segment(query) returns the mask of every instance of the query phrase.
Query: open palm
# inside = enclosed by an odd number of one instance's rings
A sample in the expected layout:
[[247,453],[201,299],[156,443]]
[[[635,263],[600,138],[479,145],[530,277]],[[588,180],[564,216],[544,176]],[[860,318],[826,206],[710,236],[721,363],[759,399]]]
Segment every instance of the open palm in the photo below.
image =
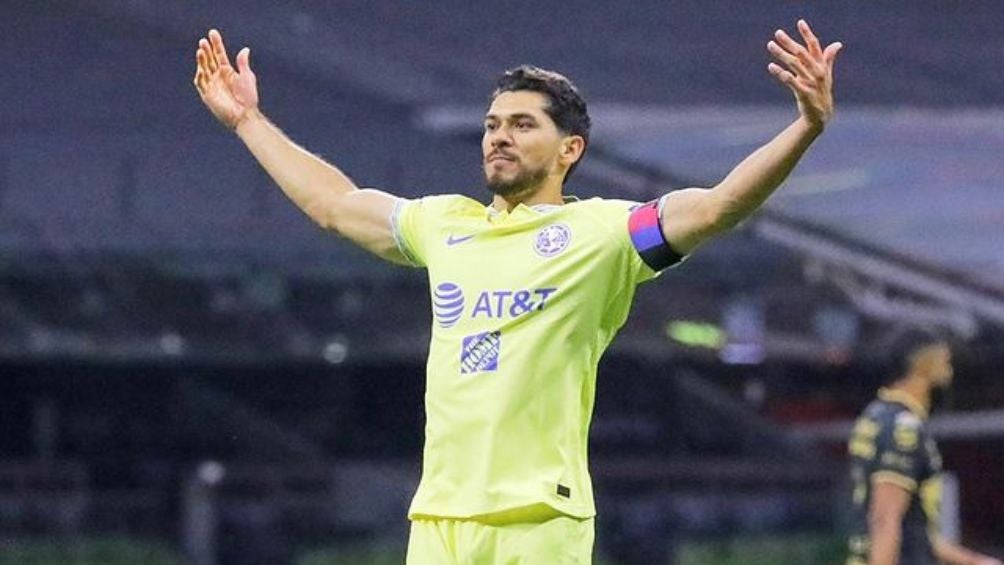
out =
[[202,100],[217,119],[230,128],[234,128],[252,111],[257,109],[259,101],[255,75],[251,70],[249,60],[250,50],[246,47],[239,52],[236,58],[237,69],[231,66],[221,35],[216,29],[209,30],[208,37],[200,39],[196,53],[196,70],[193,82]]
[[806,45],[799,44],[781,29],[775,31],[774,39],[768,43],[768,50],[781,64],[771,62],[767,69],[781,82],[790,88],[795,96],[800,114],[814,125],[825,125],[834,113],[833,92],[833,70],[835,58],[843,45],[839,42],[831,43],[824,48],[805,20],[799,20],[796,25]]

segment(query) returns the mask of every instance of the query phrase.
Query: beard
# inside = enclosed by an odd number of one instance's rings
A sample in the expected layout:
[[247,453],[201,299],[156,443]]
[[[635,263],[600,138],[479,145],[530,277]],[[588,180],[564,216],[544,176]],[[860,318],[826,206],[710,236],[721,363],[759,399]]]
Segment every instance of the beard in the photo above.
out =
[[499,173],[494,174],[486,173],[486,186],[493,193],[504,198],[509,198],[533,192],[541,185],[548,175],[548,171],[546,167],[542,167],[537,169],[520,169],[512,178],[507,180],[502,178],[503,175]]
[[929,413],[935,412],[936,410],[949,409],[954,405],[954,398],[950,387],[947,385],[936,386],[931,389],[930,394],[930,406]]

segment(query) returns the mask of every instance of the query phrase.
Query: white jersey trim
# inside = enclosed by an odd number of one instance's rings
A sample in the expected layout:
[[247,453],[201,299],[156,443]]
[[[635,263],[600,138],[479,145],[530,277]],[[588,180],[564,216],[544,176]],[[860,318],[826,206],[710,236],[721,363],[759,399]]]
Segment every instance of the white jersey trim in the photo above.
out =
[[414,266],[419,267],[423,265],[420,262],[405,242],[402,236],[399,224],[401,214],[405,205],[411,201],[403,198],[397,198],[389,219],[391,227],[392,235],[398,250],[406,260]]

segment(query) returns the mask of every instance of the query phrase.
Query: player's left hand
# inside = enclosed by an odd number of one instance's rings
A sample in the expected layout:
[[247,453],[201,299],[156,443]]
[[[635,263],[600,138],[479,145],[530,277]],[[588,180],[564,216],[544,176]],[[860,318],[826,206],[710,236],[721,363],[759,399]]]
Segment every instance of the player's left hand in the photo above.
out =
[[835,112],[832,91],[834,61],[843,44],[838,42],[832,43],[823,48],[805,20],[798,20],[797,26],[805,45],[800,44],[780,29],[775,32],[774,39],[768,42],[768,50],[778,62],[771,62],[768,66],[769,72],[790,89],[795,95],[800,114],[810,125],[822,129]]

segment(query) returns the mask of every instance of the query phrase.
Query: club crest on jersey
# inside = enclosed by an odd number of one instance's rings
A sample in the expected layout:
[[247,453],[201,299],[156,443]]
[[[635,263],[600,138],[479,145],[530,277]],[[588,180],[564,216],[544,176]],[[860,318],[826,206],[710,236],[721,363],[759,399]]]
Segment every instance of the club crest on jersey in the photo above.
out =
[[544,257],[552,257],[562,252],[568,247],[571,237],[571,231],[569,227],[564,224],[557,223],[546,226],[539,231],[535,237],[534,246],[535,251],[540,255]]
[[458,322],[462,315],[464,307],[464,295],[462,290],[458,285],[448,282],[440,283],[434,290],[433,295],[433,308],[435,317],[440,327],[445,328],[449,328],[453,326]]

